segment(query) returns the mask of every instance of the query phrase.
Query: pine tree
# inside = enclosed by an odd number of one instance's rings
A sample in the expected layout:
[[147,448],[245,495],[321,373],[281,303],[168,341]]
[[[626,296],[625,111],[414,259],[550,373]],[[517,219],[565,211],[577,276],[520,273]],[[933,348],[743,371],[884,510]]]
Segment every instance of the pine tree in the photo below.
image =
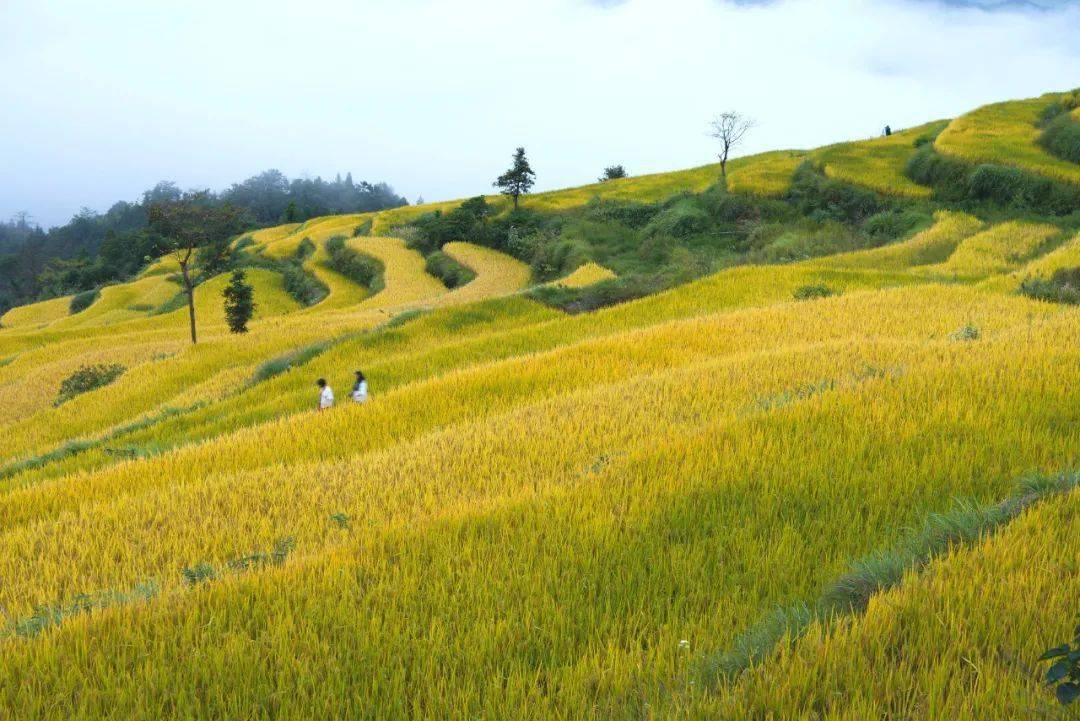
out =
[[525,151],[524,147],[518,147],[514,154],[512,167],[495,181],[494,186],[499,188],[501,193],[509,196],[513,199],[514,209],[518,209],[520,196],[528,193],[534,183],[535,174],[525,156]]
[[230,281],[222,293],[225,299],[224,308],[227,322],[231,331],[235,333],[247,333],[247,324],[253,314],[255,308],[252,286],[246,282],[246,275],[243,270],[236,269],[233,273]]

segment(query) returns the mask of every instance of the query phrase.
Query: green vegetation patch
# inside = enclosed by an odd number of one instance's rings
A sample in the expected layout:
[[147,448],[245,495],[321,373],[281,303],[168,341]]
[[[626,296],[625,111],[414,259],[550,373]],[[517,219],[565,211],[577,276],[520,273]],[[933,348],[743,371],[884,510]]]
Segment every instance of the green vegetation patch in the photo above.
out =
[[61,384],[59,394],[53,406],[58,406],[81,394],[92,391],[110,384],[122,375],[126,370],[125,366],[118,364],[95,364],[91,365],[83,365],[70,376],[64,379]]
[[324,263],[326,267],[337,272],[374,293],[383,288],[385,268],[382,262],[371,256],[359,252],[347,246],[345,236],[334,236],[327,240],[325,244],[329,259]]
[[95,288],[90,290],[85,291],[75,294],[72,298],[69,305],[69,314],[74,315],[86,309],[96,301],[100,294],[100,289]]
[[456,260],[452,257],[440,251],[435,251],[427,256],[425,264],[425,271],[440,280],[446,287],[451,289],[460,287],[472,281],[476,276],[475,271]]
[[1080,305],[1080,267],[1058,269],[1050,278],[1037,277],[1024,280],[1018,289],[1020,293],[1033,299],[1048,302],[1076,305]]
[[849,571],[828,584],[814,604],[800,603],[775,609],[735,639],[726,651],[707,654],[698,660],[694,671],[703,684],[712,687],[723,681],[729,681],[750,667],[764,664],[782,642],[794,644],[815,621],[831,625],[844,616],[862,614],[867,608],[871,597],[899,585],[905,575],[923,569],[936,558],[957,548],[972,545],[1018,516],[1034,504],[1053,496],[1069,492],[1080,486],[1080,472],[1072,471],[1056,476],[1036,475],[1022,479],[1013,495],[997,504],[985,505],[959,501],[948,512],[929,514],[921,527],[911,531],[894,546],[879,550],[851,563]]

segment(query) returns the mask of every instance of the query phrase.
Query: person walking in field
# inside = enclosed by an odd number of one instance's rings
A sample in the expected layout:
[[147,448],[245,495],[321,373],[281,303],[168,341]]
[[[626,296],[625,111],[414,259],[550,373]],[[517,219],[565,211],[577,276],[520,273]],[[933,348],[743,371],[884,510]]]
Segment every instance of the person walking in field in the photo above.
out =
[[355,373],[356,379],[351,393],[352,401],[359,403],[367,402],[368,397],[368,384],[362,371],[356,369]]
[[320,412],[333,406],[334,402],[334,395],[332,390],[325,379],[321,378],[317,380],[317,385],[320,389],[320,393],[317,407]]

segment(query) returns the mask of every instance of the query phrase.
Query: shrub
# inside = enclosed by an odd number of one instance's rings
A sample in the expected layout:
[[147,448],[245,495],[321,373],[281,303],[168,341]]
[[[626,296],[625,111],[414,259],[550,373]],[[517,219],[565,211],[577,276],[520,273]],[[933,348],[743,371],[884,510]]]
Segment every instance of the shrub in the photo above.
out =
[[346,245],[344,236],[334,236],[326,241],[325,246],[329,257],[325,264],[329,268],[343,275],[358,284],[366,287],[373,291],[381,289],[382,285],[382,279],[385,269],[383,265],[379,260],[356,251]]
[[[1056,687],[1055,694],[1059,702],[1063,705],[1069,705],[1080,697],[1080,623],[1073,629],[1074,637],[1071,644],[1067,643],[1050,649],[1040,656],[1039,661],[1050,661],[1051,665],[1047,672],[1045,677],[1047,685]],[[1077,618],[1080,622],[1080,613]]]
[[639,229],[644,227],[656,216],[660,209],[656,204],[648,204],[625,201],[598,200],[588,205],[585,212],[585,217],[592,220],[617,222],[634,229]]
[[311,306],[325,298],[328,292],[327,287],[298,263],[286,263],[282,273],[284,289],[303,306]]
[[796,289],[793,293],[794,299],[801,301],[827,297],[837,295],[837,291],[824,284],[812,284],[802,286]]
[[1041,113],[1037,126],[1044,127],[1056,119],[1071,112],[1080,106],[1080,88],[1078,88],[1066,93],[1046,106]]
[[802,164],[793,175],[792,184],[787,197],[797,208],[801,214],[817,221],[833,220],[848,223],[857,223],[883,210],[880,200],[874,192],[859,188],[839,180],[828,178],[807,162]]
[[369,218],[353,228],[353,237],[367,236],[370,235],[373,224],[373,218]]
[[1019,209],[1056,215],[1068,215],[1080,207],[1080,188],[1069,184],[1054,181],[1017,168],[993,164],[982,164],[973,167],[963,162],[937,154],[931,146],[925,146],[914,153],[908,161],[905,173],[915,182],[933,187],[938,198],[944,200],[966,200],[987,201]]
[[302,262],[311,256],[316,250],[316,246],[308,237],[304,237],[300,242],[294,252],[293,259],[297,262]]
[[94,364],[92,365],[83,365],[70,376],[62,381],[57,399],[53,406],[58,406],[78,395],[91,391],[109,384],[121,376],[126,369],[122,364]]
[[436,251],[427,256],[425,270],[431,275],[440,279],[447,288],[456,288],[466,284],[476,277],[476,273],[471,269],[460,263],[450,256],[440,251]]
[[203,582],[213,580],[216,576],[214,569],[209,563],[201,562],[194,566],[184,568],[181,573],[186,583],[190,585],[196,585]]
[[1026,279],[1021,284],[1019,288],[1020,293],[1034,299],[1042,301],[1077,305],[1080,304],[1080,267],[1058,269],[1049,279],[1039,277]]
[[904,236],[921,226],[929,224],[932,219],[928,214],[912,210],[900,211],[893,210],[880,213],[869,217],[863,224],[863,230],[877,241],[882,242]]
[[611,166],[605,167],[603,174],[598,180],[601,182],[605,182],[610,180],[626,178],[628,175],[624,167],[620,164]]
[[1074,120],[1069,114],[1062,114],[1046,126],[1037,142],[1049,153],[1070,162],[1080,163],[1080,121]]
[[710,226],[710,216],[691,199],[683,199],[657,214],[645,227],[643,232],[648,237],[659,235],[665,235],[680,238],[685,238],[705,231]]
[[932,144],[925,144],[910,156],[905,167],[905,175],[913,181],[921,185],[933,187],[937,197],[944,200],[960,200],[966,198],[968,189],[967,182],[969,167],[964,163],[937,153]]
[[554,238],[544,233],[537,233],[530,236],[532,247],[530,262],[535,278],[542,281],[551,280],[562,276],[569,270],[590,261],[588,248],[585,241],[563,238]]
[[950,334],[950,339],[958,341],[971,341],[978,340],[981,334],[977,326],[970,323]]
[[69,305],[69,314],[73,315],[84,310],[96,301],[101,291],[97,288],[81,292],[73,296]]
[[660,273],[652,276],[633,275],[623,276],[603,281],[581,288],[570,288],[562,286],[539,286],[528,293],[533,299],[572,314],[588,312],[654,294],[670,287],[684,279],[673,274]]

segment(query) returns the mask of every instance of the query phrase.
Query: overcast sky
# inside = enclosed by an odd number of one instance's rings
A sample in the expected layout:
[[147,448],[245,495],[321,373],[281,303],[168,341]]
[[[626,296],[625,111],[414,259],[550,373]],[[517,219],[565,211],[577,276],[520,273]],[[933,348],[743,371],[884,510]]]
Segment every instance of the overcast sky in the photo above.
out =
[[160,179],[217,190],[271,166],[291,177],[352,171],[355,179],[384,180],[408,197],[435,200],[486,193],[518,144],[526,146],[542,190],[592,182],[606,164],[622,163],[633,175],[710,163],[713,147],[705,132],[710,115],[735,108],[760,121],[742,152],[812,146],[876,134],[887,122],[896,128],[961,113],[983,103],[1080,86],[1080,0],[1030,2],[903,0],[785,0],[735,3],[716,0],[461,0],[182,0],[0,0],[0,219],[24,209],[45,226],[64,222],[83,205],[102,212],[117,199],[133,199]]

